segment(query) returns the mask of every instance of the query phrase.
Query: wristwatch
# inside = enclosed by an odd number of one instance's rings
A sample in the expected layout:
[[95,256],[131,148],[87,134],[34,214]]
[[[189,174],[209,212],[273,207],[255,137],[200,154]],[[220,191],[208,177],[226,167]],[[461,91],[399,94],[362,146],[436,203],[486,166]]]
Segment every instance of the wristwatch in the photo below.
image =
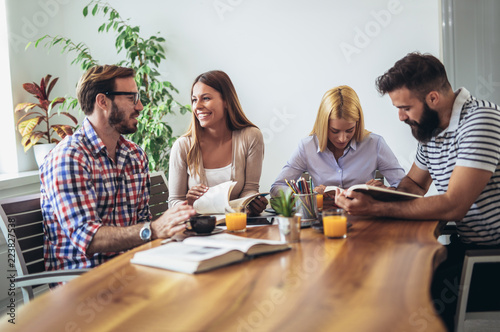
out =
[[141,229],[139,234],[141,239],[145,242],[147,242],[151,240],[152,233],[151,226],[151,222],[145,222],[144,226]]

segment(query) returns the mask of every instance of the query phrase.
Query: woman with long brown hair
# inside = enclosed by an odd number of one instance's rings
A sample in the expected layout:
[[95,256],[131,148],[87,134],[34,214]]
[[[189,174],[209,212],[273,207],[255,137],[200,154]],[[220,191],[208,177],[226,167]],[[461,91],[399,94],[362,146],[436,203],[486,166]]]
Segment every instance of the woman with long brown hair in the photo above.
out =
[[[231,193],[230,200],[245,197],[259,192],[259,185],[264,154],[264,145],[262,133],[244,114],[234,87],[228,75],[221,71],[209,71],[198,76],[193,83],[191,92],[193,116],[188,131],[175,142],[171,152],[169,168],[169,203],[171,207],[185,200],[191,205],[207,191],[209,187],[231,180],[237,182]],[[268,201],[262,197],[254,200],[249,206],[250,214],[258,214],[263,211]]]

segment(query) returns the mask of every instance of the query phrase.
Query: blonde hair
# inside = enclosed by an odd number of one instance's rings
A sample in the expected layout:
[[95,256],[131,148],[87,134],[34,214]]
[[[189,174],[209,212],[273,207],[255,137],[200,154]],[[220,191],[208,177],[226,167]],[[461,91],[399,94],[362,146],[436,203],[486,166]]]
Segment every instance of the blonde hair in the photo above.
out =
[[[227,127],[232,131],[239,130],[250,126],[257,127],[245,116],[235,89],[228,75],[222,71],[215,70],[204,73],[198,76],[193,82],[191,90],[191,97],[196,83],[200,82],[209,86],[219,92],[223,101],[226,106],[225,110]],[[200,143],[200,139],[202,128],[193,110],[192,119],[187,132],[183,136],[191,137],[191,145],[187,155],[187,162],[192,174],[200,175],[200,166],[202,162]]]
[[351,87],[344,85],[330,89],[323,95],[317,115],[315,123],[310,135],[316,135],[319,142],[320,151],[323,152],[326,150],[328,143],[329,120],[333,120],[342,119],[351,122],[356,122],[355,132],[353,139],[358,142],[363,140],[369,133],[364,127],[364,118],[360,102],[357,94]]

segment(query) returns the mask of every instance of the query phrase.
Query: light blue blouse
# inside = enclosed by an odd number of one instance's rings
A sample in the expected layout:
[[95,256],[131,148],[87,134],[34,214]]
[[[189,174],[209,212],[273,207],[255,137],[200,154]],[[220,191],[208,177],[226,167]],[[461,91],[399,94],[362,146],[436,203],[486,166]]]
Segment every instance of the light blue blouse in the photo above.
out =
[[323,152],[320,151],[316,135],[309,136],[301,140],[298,147],[280,173],[271,187],[272,196],[278,195],[279,189],[288,189],[285,179],[290,180],[297,179],[306,171],[311,175],[314,186],[323,185],[333,185],[347,188],[353,185],[365,183],[374,178],[376,170],[380,171],[390,185],[395,188],[405,175],[404,170],[383,138],[379,135],[370,132],[361,143],[352,140],[337,162],[332,152],[327,149]]

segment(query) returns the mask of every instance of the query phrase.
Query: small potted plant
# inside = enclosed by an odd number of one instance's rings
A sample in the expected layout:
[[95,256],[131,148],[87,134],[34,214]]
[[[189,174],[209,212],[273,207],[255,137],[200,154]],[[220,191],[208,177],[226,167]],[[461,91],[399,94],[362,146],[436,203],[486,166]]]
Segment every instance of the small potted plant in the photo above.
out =
[[[77,126],[78,120],[72,115],[67,112],[53,112],[55,106],[64,102],[66,98],[60,97],[50,100],[49,97],[50,93],[57,82],[59,78],[55,78],[51,81],[51,74],[41,79],[40,85],[34,83],[24,83],[23,88],[28,92],[38,99],[38,103],[28,102],[20,103],[15,107],[15,112],[20,112],[24,111],[25,113],[18,121],[16,125],[22,136],[22,143],[25,152],[34,146],[35,156],[39,166],[46,155],[60,140],[52,137],[54,132],[62,139],[68,135],[72,135],[74,127],[69,125],[59,124],[50,124],[51,119],[56,115],[63,115],[70,119]],[[36,144],[44,141],[51,145],[38,148],[41,144]]]
[[277,216],[279,227],[281,240],[285,242],[296,242],[300,241],[300,224],[301,215],[295,213],[296,197],[292,192],[286,193],[281,189],[276,197],[271,198],[270,202],[271,206],[275,211],[279,215]]

